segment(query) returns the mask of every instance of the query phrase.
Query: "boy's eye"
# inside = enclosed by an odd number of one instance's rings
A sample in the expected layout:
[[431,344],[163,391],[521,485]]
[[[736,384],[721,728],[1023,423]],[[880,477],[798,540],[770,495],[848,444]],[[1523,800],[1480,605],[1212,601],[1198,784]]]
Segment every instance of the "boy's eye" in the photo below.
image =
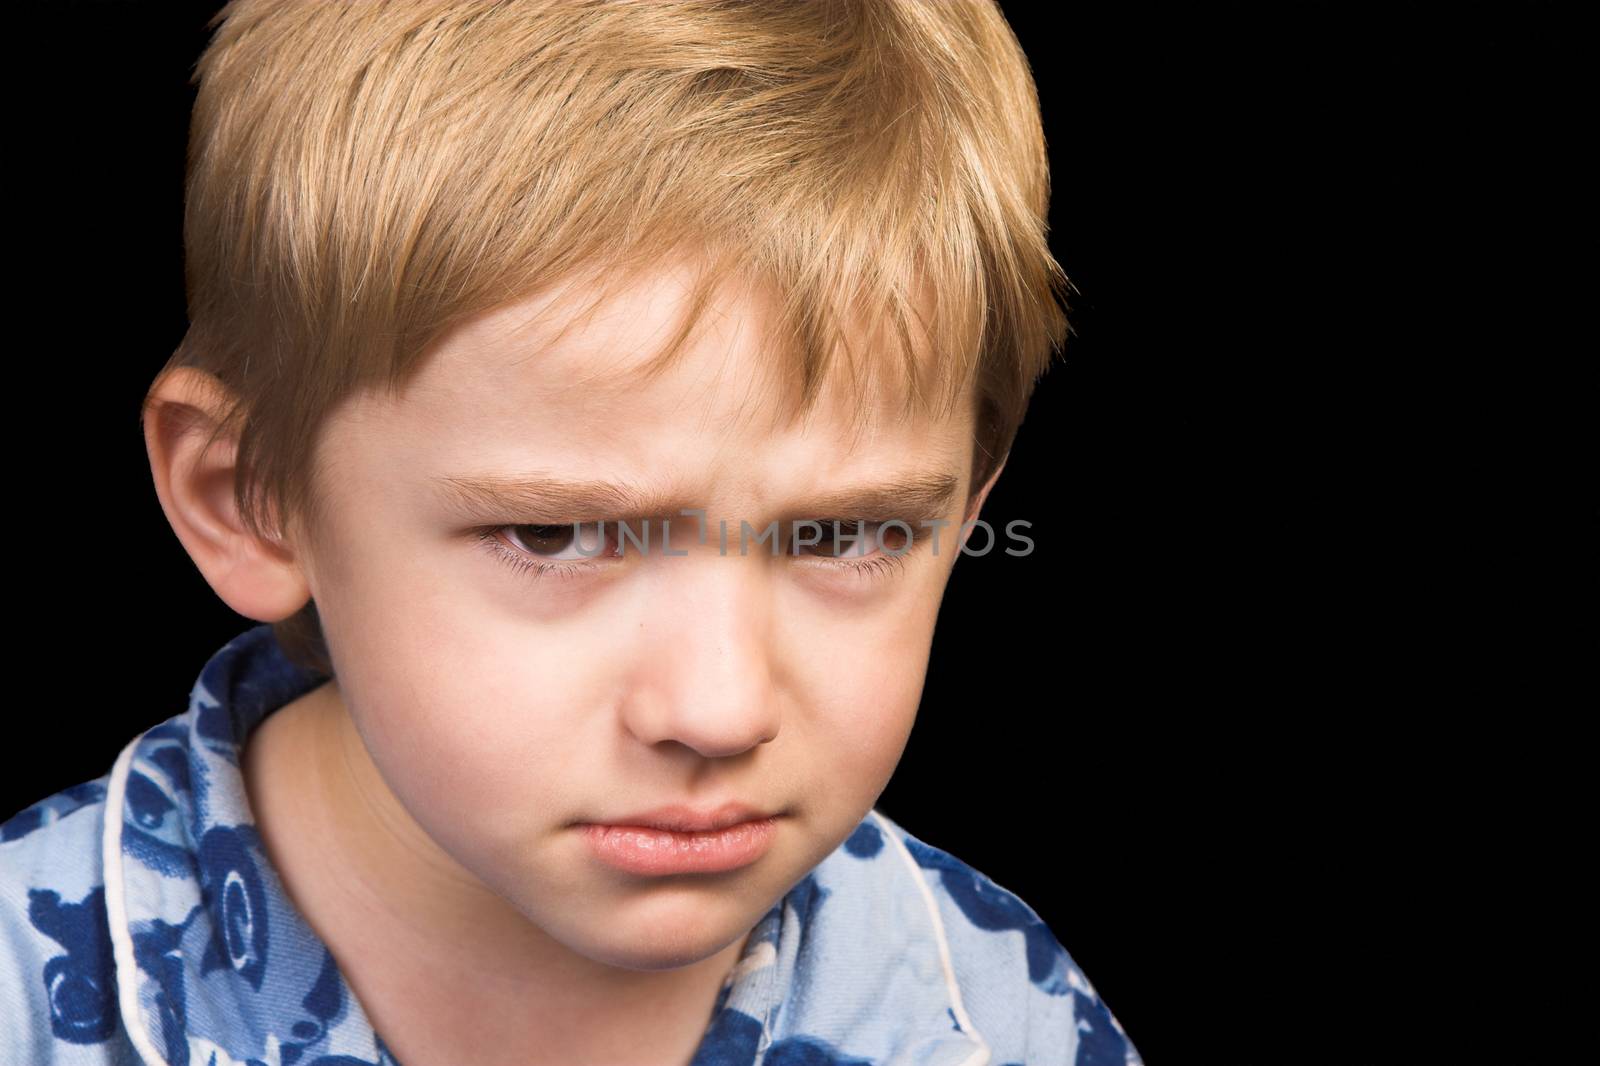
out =
[[[474,539],[499,561],[534,580],[547,576],[569,579],[589,578],[611,568],[607,560],[622,559],[626,539],[621,524],[609,521],[549,524],[517,523],[479,528]],[[811,568],[871,578],[889,575],[903,567],[913,539],[905,529],[883,522],[839,521],[836,530],[834,520],[811,520],[799,523],[790,535],[789,554],[812,559]],[[647,550],[654,537],[636,546],[637,550]],[[633,532],[632,537],[648,537],[650,533]]]
[[810,538],[814,532],[813,525],[801,523],[796,532],[795,547],[817,556],[828,558],[846,558],[871,554],[881,545],[886,552],[898,552],[905,546],[906,532],[898,526],[885,526],[880,523],[868,523],[839,521],[836,526],[832,520],[815,522],[821,535],[815,544],[801,544],[800,538]]
[[514,546],[540,558],[558,561],[578,561],[596,558],[604,554],[608,533],[601,522],[541,524],[518,524],[505,526],[506,537]]

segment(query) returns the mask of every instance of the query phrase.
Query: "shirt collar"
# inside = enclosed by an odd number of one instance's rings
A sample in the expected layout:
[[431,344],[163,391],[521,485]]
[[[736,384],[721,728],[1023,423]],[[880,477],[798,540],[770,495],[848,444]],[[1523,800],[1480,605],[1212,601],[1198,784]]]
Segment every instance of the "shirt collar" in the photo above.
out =
[[[120,753],[109,779],[105,828],[102,854],[120,1014],[128,1036],[148,1066],[251,1063],[286,1066],[334,1055],[341,1062],[398,1066],[326,947],[293,904],[261,844],[239,766],[244,742],[263,718],[328,679],[288,659],[267,623],[234,637],[208,660],[191,690],[188,709],[138,736]],[[847,842],[805,876],[760,920],[721,990],[693,1066],[757,1062],[775,1042],[805,1052],[825,1051],[880,1061],[914,1049],[912,1060],[932,1066],[983,1066],[988,1049],[968,1025],[951,969],[949,951],[930,890],[889,820],[874,809]]]

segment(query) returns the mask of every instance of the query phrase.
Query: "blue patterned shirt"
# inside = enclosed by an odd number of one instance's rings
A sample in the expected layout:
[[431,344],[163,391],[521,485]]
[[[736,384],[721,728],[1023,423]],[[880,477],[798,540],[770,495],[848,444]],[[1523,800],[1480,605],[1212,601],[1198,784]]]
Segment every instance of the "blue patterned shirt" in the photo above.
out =
[[[260,624],[228,642],[206,664],[190,694],[188,710],[134,737],[105,775],[40,800],[0,825],[0,1065],[20,1066],[398,1066],[324,944],[291,902],[257,832],[240,769],[240,753],[251,730],[267,715],[327,679],[288,661],[268,625]],[[1140,1066],[1134,1047],[1066,950],[1030,906],[952,855],[923,842],[874,808],[845,842],[794,886],[758,923],[721,989],[692,1066],[768,1066],[898,1064],[921,1066]]]

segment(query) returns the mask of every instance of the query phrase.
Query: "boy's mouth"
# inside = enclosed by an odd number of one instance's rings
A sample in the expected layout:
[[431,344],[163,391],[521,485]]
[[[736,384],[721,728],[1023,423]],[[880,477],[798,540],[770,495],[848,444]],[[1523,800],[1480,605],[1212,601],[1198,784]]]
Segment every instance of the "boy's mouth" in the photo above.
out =
[[714,829],[684,830],[637,824],[604,824],[584,823],[579,826],[594,855],[602,862],[626,873],[647,876],[723,872],[752,864],[768,851],[777,831],[778,815],[728,822],[733,815],[725,814],[701,819],[725,823]]
[[683,804],[666,805],[649,810],[619,817],[601,819],[587,824],[609,827],[629,827],[687,833],[721,830],[741,823],[773,818],[777,815],[735,800],[714,807],[696,808]]

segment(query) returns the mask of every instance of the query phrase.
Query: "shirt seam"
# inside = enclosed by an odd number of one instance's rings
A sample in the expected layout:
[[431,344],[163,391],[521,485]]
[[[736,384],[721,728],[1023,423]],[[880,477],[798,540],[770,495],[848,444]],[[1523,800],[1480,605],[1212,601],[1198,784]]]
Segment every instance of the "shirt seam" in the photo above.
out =
[[127,922],[125,887],[121,857],[121,846],[126,786],[134,752],[145,737],[142,732],[125,746],[114,763],[107,786],[102,844],[102,860],[109,935],[113,953],[117,999],[127,1037],[146,1066],[168,1066],[145,1030],[138,1002],[138,972],[131,935]]
[[963,1034],[978,1046],[972,1055],[959,1066],[987,1066],[992,1055],[988,1044],[972,1024],[966,1012],[954,971],[950,950],[941,914],[926,878],[902,840],[879,812],[875,808],[870,812],[879,823],[909,871],[919,891],[933,928],[951,1008]]

